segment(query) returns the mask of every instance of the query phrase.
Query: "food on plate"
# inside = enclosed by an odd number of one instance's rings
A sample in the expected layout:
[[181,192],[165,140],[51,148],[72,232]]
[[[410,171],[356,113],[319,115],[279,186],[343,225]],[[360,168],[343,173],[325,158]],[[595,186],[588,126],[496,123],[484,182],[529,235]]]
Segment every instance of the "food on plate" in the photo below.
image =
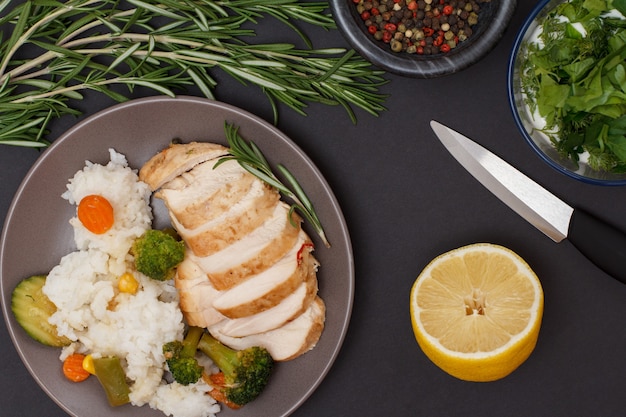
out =
[[123,293],[134,294],[139,290],[139,282],[134,276],[131,272],[127,272],[123,274],[118,278],[118,287],[119,291]]
[[268,383],[274,364],[273,358],[266,348],[254,346],[238,350],[229,348],[207,333],[203,333],[198,344],[198,349],[208,356],[221,371],[207,376],[208,383],[215,388],[210,392],[212,396],[232,408],[237,409],[258,397]]
[[232,348],[237,349],[243,349],[255,346],[264,346],[276,361],[288,361],[296,358],[310,350],[314,346],[323,330],[325,317],[325,305],[321,298],[317,297],[307,310],[296,318],[276,329],[243,337],[232,337],[221,332],[220,324],[227,324],[227,320],[211,327],[210,331],[217,338]]
[[48,321],[51,315],[57,311],[56,307],[43,292],[42,289],[46,281],[46,275],[35,275],[20,281],[12,292],[11,307],[13,314],[17,321],[30,337],[39,342],[45,345],[57,347],[67,346],[72,342],[66,336],[60,336],[55,326]]
[[81,382],[87,379],[91,375],[83,366],[86,357],[87,356],[79,353],[74,353],[65,358],[63,362],[62,368],[64,376],[69,380],[73,382]]
[[[139,172],[129,167],[125,156],[110,148],[110,162],[104,165],[89,162],[70,179],[62,197],[77,208],[69,222],[73,229],[76,250],[62,257],[48,274],[23,280],[14,290],[14,311],[19,323],[39,342],[62,347],[60,356],[66,378],[77,383],[95,374],[112,407],[129,403],[135,406],[147,405],[173,417],[209,417],[221,410],[217,400],[235,409],[255,399],[268,383],[274,362],[293,359],[315,347],[325,326],[325,306],[318,294],[317,271],[319,264],[313,254],[313,242],[302,228],[296,208],[281,201],[279,192],[240,165],[223,145],[207,143],[174,144],[154,157]],[[153,230],[150,201],[153,191],[165,201],[175,230]],[[33,315],[31,304],[38,303]]]
[[[273,368],[274,360],[266,348],[254,346],[239,350],[232,349],[224,345],[211,336],[202,328],[191,325],[182,341],[177,340],[166,343],[163,347],[163,352],[170,372],[175,381],[183,385],[195,384],[202,376],[212,388],[210,396],[232,408],[237,409],[257,398],[268,383]],[[197,355],[198,350],[206,355],[219,368],[219,372],[213,373],[206,372],[198,360]]]
[[97,164],[87,161],[84,168],[78,171],[68,182],[66,191],[61,196],[72,205],[78,205],[84,197],[95,194],[103,197],[111,204],[114,214],[114,223],[108,231],[102,234],[96,234],[88,230],[76,216],[72,217],[69,222],[73,229],[75,245],[78,251],[94,250],[107,255],[109,259],[109,267],[113,273],[119,276],[128,271],[129,249],[133,241],[151,228],[152,218],[152,212],[149,202],[151,194],[148,185],[138,182],[136,173],[129,167],[124,155],[111,150],[110,155],[111,161],[105,165]]
[[544,17],[533,36],[520,51],[520,78],[521,88],[534,120],[535,128],[547,136],[560,154],[576,162],[583,160],[593,169],[619,173],[626,172],[626,117],[624,113],[626,102],[624,75],[626,68],[625,56],[626,44],[626,2],[619,0],[601,0],[595,1],[571,0],[558,5]]
[[449,374],[463,380],[481,382],[491,381],[503,378],[519,367],[530,355],[534,349],[538,338],[543,312],[543,291],[539,280],[527,263],[511,250],[500,246],[486,243],[468,245],[440,255],[430,262],[417,278],[410,292],[410,311],[414,333],[419,346],[430,360]]
[[277,361],[293,359],[313,348],[321,335],[324,326],[325,310],[322,299],[318,295],[317,271],[319,263],[312,253],[314,247],[311,239],[302,228],[301,219],[289,205],[281,200],[279,192],[251,173],[236,159],[229,154],[229,148],[216,143],[173,143],[149,160],[140,170],[139,176],[166,205],[172,224],[187,246],[184,260],[177,269],[175,284],[179,291],[181,309],[188,325],[206,328],[216,338],[233,349],[264,346]]
[[192,383],[196,383],[202,376],[204,369],[199,363],[196,356],[199,341],[204,331],[202,328],[192,326],[188,329],[183,341],[177,340],[166,343],[163,347],[163,351],[168,368],[174,380],[183,385],[188,385]]
[[134,258],[135,266],[138,271],[151,278],[162,281],[168,280],[174,278],[176,267],[183,261],[185,250],[184,243],[176,239],[170,234],[165,231],[150,229],[132,243],[130,252]]
[[276,164],[276,170],[282,179],[276,175],[273,168],[268,162],[262,152],[254,142],[245,140],[238,132],[238,128],[231,124],[225,124],[226,139],[229,145],[229,154],[218,161],[218,165],[227,161],[235,160],[246,170],[262,180],[280,193],[284,197],[291,201],[291,210],[296,211],[302,215],[318,235],[326,247],[330,247],[330,243],[326,237],[324,229],[312,203],[294,175],[282,164]]
[[[71,204],[78,205],[85,196],[96,195],[104,197],[113,207],[114,221],[110,229],[102,234],[92,233],[76,216],[68,220],[73,228],[77,250],[68,254],[48,273],[41,291],[57,307],[48,320],[51,326],[56,326],[57,334],[71,341],[60,353],[61,361],[78,352],[90,359],[83,362],[89,370],[91,360],[94,372],[112,406],[129,403],[135,406],[148,406],[174,417],[209,417],[220,411],[220,406],[208,393],[212,388],[203,380],[186,386],[166,380],[166,360],[162,350],[165,343],[184,338],[185,325],[179,306],[178,295],[172,281],[159,281],[148,277],[135,269],[130,247],[152,227],[151,192],[148,186],[138,180],[137,172],[128,166],[125,156],[110,149],[110,161],[105,166],[89,162],[70,179],[63,197]],[[214,371],[208,363],[207,372]]]
[[82,364],[83,369],[92,375],[95,375],[95,371],[94,360],[93,355],[89,354],[84,357]]
[[113,208],[108,200],[102,196],[98,195],[88,195],[83,197],[77,207],[77,217],[86,229],[95,234],[102,234],[109,230],[113,226],[114,220],[114,212]]
[[103,389],[111,406],[120,406],[130,402],[130,394],[131,390],[126,380],[126,374],[119,357],[115,356],[109,356],[107,357],[101,357],[93,359],[94,370],[95,374]]

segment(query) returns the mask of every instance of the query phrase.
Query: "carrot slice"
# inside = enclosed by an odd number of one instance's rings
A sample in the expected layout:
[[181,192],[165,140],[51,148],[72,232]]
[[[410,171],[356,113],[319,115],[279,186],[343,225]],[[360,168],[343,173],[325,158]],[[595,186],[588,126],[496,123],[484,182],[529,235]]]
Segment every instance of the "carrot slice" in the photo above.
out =
[[75,353],[66,358],[63,363],[63,367],[62,367],[64,376],[71,381],[76,382],[81,382],[87,379],[90,374],[83,367],[83,361],[86,355]]
[[88,195],[81,200],[78,206],[77,212],[78,218],[85,227],[86,229],[95,234],[102,234],[108,231],[113,226],[114,220],[114,210],[110,203],[105,197],[98,195]]

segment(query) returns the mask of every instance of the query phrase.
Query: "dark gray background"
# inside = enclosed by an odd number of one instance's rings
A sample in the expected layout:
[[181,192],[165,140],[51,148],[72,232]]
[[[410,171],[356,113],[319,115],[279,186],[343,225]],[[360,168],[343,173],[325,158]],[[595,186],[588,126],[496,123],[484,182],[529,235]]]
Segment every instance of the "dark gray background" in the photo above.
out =
[[[447,153],[427,125],[434,118],[468,135],[501,156],[564,199],[626,229],[626,189],[588,185],[566,177],[544,164],[518,134],[508,105],[506,91],[506,69],[511,46],[521,24],[537,2],[520,0],[511,24],[496,48],[477,64],[457,74],[427,81],[388,75],[386,110],[378,119],[358,110],[358,123],[353,125],[341,108],[311,105],[305,118],[283,107],[278,126],[312,158],[332,187],[342,207],[352,238],[356,269],[356,290],[351,324],[338,359],[321,385],[294,415],[299,416],[572,416],[622,416],[626,400],[626,287],[599,271],[567,242],[555,244],[507,208],[465,172]],[[545,312],[538,344],[533,354],[517,371],[499,382],[471,383],[456,380],[435,367],[419,349],[411,329],[408,301],[411,284],[427,262],[442,252],[473,242],[491,242],[509,247],[526,259],[540,277],[545,291]],[[66,415],[37,385],[22,364],[1,321],[0,417],[60,417]],[[38,154],[36,150],[2,147],[0,154],[0,218],[4,218],[14,193]],[[222,74],[215,74],[220,83],[216,98],[271,120],[271,109],[258,90],[243,87]],[[272,23],[259,25],[260,40],[293,42],[294,35]],[[339,32],[308,29],[316,47],[346,45]],[[86,116],[114,104],[94,94],[84,102]],[[73,118],[56,122],[52,139],[77,122]]]

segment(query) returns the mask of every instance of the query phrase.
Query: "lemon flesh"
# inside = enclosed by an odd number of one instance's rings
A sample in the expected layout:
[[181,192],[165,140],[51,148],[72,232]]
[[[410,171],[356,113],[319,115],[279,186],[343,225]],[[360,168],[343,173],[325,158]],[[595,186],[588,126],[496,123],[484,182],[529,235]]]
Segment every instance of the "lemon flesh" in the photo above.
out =
[[516,369],[529,357],[537,342],[543,311],[543,292],[539,279],[525,261],[511,250],[501,246],[484,243],[478,243],[459,248],[443,254],[431,261],[416,279],[410,293],[410,311],[413,328],[417,342],[428,358],[439,367],[451,375],[463,380],[480,382],[493,381],[505,377]]

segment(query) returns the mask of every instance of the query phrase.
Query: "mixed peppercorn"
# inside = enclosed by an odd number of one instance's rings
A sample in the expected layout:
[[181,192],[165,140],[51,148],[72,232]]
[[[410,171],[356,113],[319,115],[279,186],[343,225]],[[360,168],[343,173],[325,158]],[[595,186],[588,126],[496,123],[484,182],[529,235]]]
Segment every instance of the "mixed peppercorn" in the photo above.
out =
[[377,40],[389,44],[390,49],[394,52],[404,52],[412,54],[429,55],[448,52],[473,35],[473,27],[477,24],[482,4],[492,0],[352,0],[368,31]]

